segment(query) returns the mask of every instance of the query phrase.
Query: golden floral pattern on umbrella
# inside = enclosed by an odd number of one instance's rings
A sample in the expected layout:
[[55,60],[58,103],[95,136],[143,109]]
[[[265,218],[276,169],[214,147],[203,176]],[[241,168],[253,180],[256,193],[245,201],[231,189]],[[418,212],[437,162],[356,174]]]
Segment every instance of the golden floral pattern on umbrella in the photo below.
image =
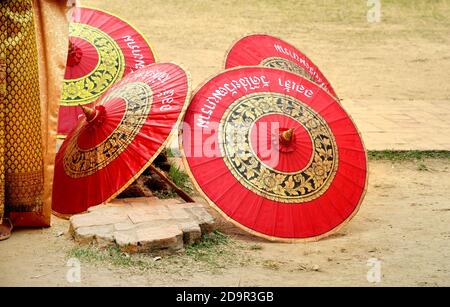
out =
[[92,102],[109,88],[113,84],[123,76],[125,68],[125,60],[122,52],[117,42],[104,32],[96,28],[86,24],[76,23],[71,23],[69,30],[69,35],[73,37],[78,37],[88,42],[96,48],[98,55],[98,62],[96,66],[88,75],[75,79],[68,79],[64,80],[62,94],[61,105],[74,106],[81,104],[86,104]]
[[282,69],[288,71],[296,73],[309,80],[313,80],[314,79],[305,69],[289,60],[279,57],[269,57],[271,58],[264,59],[261,63],[261,65],[265,67]]
[[125,84],[113,91],[99,103],[101,105],[115,98],[122,98],[126,104],[126,109],[122,119],[117,128],[102,142],[91,148],[83,149],[78,146],[77,137],[87,127],[83,126],[78,127],[73,137],[68,145],[64,155],[64,167],[66,174],[73,178],[78,178],[88,176],[105,167],[122,153],[133,140],[145,122],[151,108],[152,102],[152,89],[145,83],[136,82]]
[[[242,97],[229,106],[220,123],[219,136],[225,136],[219,140],[220,148],[225,163],[235,177],[248,189],[263,197],[285,203],[299,203],[312,200],[322,195],[330,185],[335,175],[338,165],[338,157],[337,146],[333,135],[325,120],[307,105],[290,96],[274,93],[254,93]],[[250,137],[252,127],[254,122],[268,114],[278,114],[290,117],[296,120],[305,128],[313,142],[313,151],[312,158],[306,166],[300,170],[293,172],[285,172],[274,169],[262,162],[253,152]]]

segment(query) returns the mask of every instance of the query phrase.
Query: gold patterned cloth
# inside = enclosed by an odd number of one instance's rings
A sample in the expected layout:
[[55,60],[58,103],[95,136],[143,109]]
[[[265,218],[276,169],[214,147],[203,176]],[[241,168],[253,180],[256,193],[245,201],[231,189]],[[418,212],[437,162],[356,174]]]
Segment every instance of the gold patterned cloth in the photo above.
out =
[[49,226],[51,213],[51,191],[55,150],[57,112],[66,59],[68,28],[66,14],[66,1],[33,0],[9,0],[0,2],[0,220],[7,214],[16,226]]

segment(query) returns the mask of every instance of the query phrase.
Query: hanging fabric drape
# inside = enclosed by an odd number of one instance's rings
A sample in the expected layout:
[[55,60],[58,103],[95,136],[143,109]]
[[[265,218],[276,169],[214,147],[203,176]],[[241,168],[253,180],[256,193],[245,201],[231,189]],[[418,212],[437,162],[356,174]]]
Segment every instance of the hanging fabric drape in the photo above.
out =
[[38,1],[24,0],[20,1],[0,1],[0,151],[0,220],[7,215],[16,226],[50,226],[53,169],[56,146],[56,128],[58,107],[67,54],[67,41],[68,25],[66,16],[67,10],[66,1],[55,1],[43,0]]

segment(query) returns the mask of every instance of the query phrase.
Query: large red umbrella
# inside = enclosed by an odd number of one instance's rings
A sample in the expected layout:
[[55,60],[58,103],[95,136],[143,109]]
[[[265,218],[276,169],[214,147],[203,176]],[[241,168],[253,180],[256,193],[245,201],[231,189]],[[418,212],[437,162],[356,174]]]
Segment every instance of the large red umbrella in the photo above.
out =
[[165,146],[173,127],[177,125],[184,113],[189,97],[189,80],[184,70],[175,64],[164,63],[150,65],[128,75],[111,88],[96,101],[94,110],[84,107],[85,115],[79,121],[77,126],[68,136],[62,145],[56,158],[52,209],[59,214],[72,214],[81,212],[92,206],[108,201],[117,195],[132,183],[151,163]]
[[81,7],[74,7],[69,30],[69,50],[65,75],[65,79],[63,84],[58,123],[58,136],[63,137],[69,133],[75,126],[81,111],[78,105],[89,106],[112,85],[124,76],[133,71],[155,62],[155,55],[148,41],[139,31],[118,17],[97,9]]
[[280,241],[317,240],[334,232],[357,212],[365,193],[367,176],[366,153],[361,138],[355,125],[339,103],[319,86],[294,73],[276,69],[260,67],[243,67],[225,71],[210,79],[194,94],[185,116],[181,142],[187,168],[197,188],[220,213],[243,229],[262,237]]
[[225,69],[241,66],[256,66],[260,65],[266,67],[278,68],[296,73],[318,84],[328,91],[332,96],[337,97],[331,85],[320,70],[307,56],[294,46],[278,38],[264,34],[253,34],[242,38],[235,43],[228,52],[226,57],[225,64]]

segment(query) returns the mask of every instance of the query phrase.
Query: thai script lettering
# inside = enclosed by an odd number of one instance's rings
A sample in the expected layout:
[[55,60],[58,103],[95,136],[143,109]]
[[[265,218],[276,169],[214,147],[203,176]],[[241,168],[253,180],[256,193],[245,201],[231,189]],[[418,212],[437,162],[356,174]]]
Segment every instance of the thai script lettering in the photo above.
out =
[[162,111],[170,110],[172,107],[171,105],[173,101],[174,89],[170,89],[162,92],[157,95],[157,97],[162,97],[162,102],[161,100],[162,105],[160,108],[161,112]]
[[284,81],[280,78],[278,79],[279,85],[279,86],[283,88],[285,92],[296,92],[302,94],[307,97],[310,98],[314,95],[314,93],[311,89],[307,89],[304,85],[296,83],[295,81],[289,80],[284,80]]
[[142,82],[142,80],[145,80],[145,84],[146,83],[150,85],[156,83],[154,82],[158,82],[162,84],[169,80],[170,76],[168,72],[158,70],[158,69],[153,70],[151,69],[146,69],[144,70],[136,71],[133,75],[133,76],[128,80],[138,82]]
[[126,35],[121,38],[126,42],[129,49],[131,49],[131,52],[133,56],[135,62],[134,67],[136,70],[144,67],[145,65],[144,57],[141,51],[140,47],[130,35]]
[[270,82],[266,78],[265,76],[251,76],[247,77],[243,77],[236,80],[232,80],[228,83],[226,83],[220,86],[207,97],[205,103],[201,109],[201,113],[197,118],[197,127],[207,128],[209,124],[209,121],[213,114],[214,110],[223,98],[231,94],[232,96],[236,95],[239,91],[243,91],[247,92],[253,90],[269,87]]
[[315,68],[307,62],[305,58],[301,57],[295,52],[287,48],[277,44],[274,44],[274,47],[277,52],[281,53],[290,57],[300,63],[306,70],[315,80],[318,83],[323,86],[325,86],[323,80],[318,74]]

